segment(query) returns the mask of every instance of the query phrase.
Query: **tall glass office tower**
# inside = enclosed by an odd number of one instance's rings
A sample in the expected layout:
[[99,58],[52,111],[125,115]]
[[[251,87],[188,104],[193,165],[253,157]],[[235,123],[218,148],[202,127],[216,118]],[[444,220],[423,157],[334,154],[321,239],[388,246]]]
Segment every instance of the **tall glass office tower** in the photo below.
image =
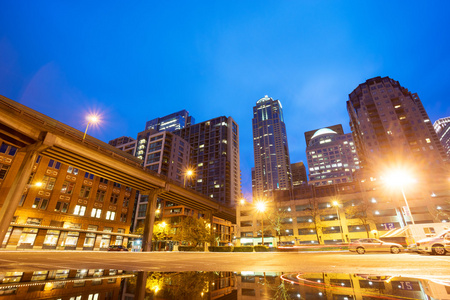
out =
[[146,122],[145,130],[152,129],[159,131],[166,131],[173,132],[174,130],[178,130],[187,126],[194,125],[195,121],[193,117],[189,116],[189,112],[185,110],[182,110],[177,112],[167,115],[163,117],[157,118]]
[[288,190],[292,188],[289,151],[286,131],[281,104],[279,100],[274,100],[266,95],[265,97],[260,99],[253,108],[253,117],[252,121],[255,168],[255,194],[257,198],[272,198],[274,190]]

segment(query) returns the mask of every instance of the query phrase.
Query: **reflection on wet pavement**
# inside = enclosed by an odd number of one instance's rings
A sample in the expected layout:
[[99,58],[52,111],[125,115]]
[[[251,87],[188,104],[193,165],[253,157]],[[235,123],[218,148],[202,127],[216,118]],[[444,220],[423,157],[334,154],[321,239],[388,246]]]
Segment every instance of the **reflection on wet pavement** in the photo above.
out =
[[118,270],[90,269],[81,269],[77,270],[40,270],[32,272],[0,272],[0,300],[8,299],[59,299],[63,300],[142,299],[217,299],[225,300],[232,299],[327,299],[340,300],[359,299],[363,300],[386,299],[450,299],[450,281],[424,276],[400,277],[379,275],[328,273],[237,272],[194,272],[126,272]]

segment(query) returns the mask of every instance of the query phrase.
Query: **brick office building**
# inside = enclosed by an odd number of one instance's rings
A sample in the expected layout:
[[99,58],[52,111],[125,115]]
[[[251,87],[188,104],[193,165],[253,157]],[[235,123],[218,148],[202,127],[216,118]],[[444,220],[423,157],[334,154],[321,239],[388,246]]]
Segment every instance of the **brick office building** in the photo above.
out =
[[[129,237],[138,237],[129,234],[136,191],[130,188],[94,175],[43,156],[39,156],[34,166],[30,177],[5,238],[2,242],[2,247],[22,249],[90,250],[106,250],[111,244],[122,244],[126,245]],[[17,173],[21,162],[21,156],[17,148],[0,139],[0,207],[1,207]]]

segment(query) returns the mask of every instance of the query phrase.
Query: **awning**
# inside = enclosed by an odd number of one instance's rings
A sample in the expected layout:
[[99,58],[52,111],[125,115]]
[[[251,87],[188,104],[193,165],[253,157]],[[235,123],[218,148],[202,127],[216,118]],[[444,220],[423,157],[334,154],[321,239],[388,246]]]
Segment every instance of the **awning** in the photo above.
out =
[[406,237],[406,233],[407,227],[402,227],[404,228],[393,229],[387,232],[381,236],[379,237],[382,238],[401,237]]

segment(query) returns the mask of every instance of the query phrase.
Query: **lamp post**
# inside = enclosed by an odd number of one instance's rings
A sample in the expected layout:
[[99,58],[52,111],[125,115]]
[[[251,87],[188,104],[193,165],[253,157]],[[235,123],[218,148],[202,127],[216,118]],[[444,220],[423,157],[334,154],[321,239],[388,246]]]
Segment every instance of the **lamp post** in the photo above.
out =
[[187,177],[191,177],[193,175],[193,171],[190,169],[189,169],[185,172],[184,181],[184,187],[186,187],[186,179]]
[[335,206],[337,215],[339,221],[340,227],[341,236],[342,242],[345,242],[344,237],[342,223],[341,221],[338,206],[339,208],[339,203],[337,201],[333,201],[333,206]]
[[394,170],[390,172],[388,176],[384,179],[387,184],[392,187],[396,187],[400,186],[400,189],[408,211],[412,224],[415,225],[415,224],[405,193],[404,188],[405,184],[412,183],[416,181],[412,178],[411,178],[406,170]]
[[262,245],[264,245],[264,214],[263,214],[266,208],[266,203],[262,201],[260,201],[256,203],[256,207],[257,211],[261,213],[261,223],[262,231],[261,229],[262,241]]
[[88,121],[84,134],[83,138],[83,142],[85,140],[88,128],[91,122],[92,123],[97,124],[95,123],[99,122],[99,120],[98,116],[94,115],[91,115],[87,117]]

